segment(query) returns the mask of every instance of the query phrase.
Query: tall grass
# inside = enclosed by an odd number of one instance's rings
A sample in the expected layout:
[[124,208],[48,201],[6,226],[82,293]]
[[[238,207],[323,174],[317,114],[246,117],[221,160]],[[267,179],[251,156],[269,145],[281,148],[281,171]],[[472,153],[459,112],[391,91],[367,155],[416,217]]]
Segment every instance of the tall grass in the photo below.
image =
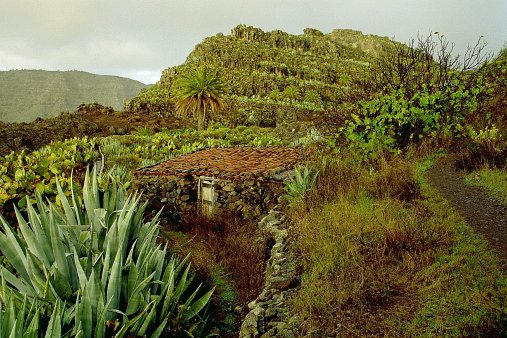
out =
[[255,220],[245,220],[231,214],[224,213],[216,215],[212,220],[199,215],[187,215],[180,226],[180,230],[166,228],[164,235],[174,253],[184,256],[190,253],[192,257],[192,263],[200,277],[216,287],[215,296],[212,300],[217,309],[218,324],[224,337],[233,337],[235,332],[239,330],[241,315],[236,309],[239,305],[244,313],[247,309],[247,304],[256,298],[262,290],[264,271],[264,244],[262,240],[258,240],[258,228]]
[[378,162],[375,166],[365,167],[342,154],[340,160],[326,160],[317,165],[321,173],[317,179],[315,189],[297,204],[287,209],[295,228],[296,240],[295,244],[302,261],[302,286],[293,300],[294,310],[305,318],[304,333],[309,336],[465,336],[505,332],[507,292],[507,279],[499,267],[498,259],[487,248],[485,244],[417,175],[420,171],[410,160],[399,158]]

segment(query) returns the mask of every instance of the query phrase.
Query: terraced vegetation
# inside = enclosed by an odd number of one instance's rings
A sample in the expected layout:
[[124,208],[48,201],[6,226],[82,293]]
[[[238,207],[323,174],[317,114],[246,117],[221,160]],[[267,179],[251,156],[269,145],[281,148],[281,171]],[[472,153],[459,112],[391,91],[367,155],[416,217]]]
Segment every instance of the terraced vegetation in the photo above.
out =
[[[471,183],[487,187],[500,202],[506,195],[507,126],[505,97],[506,49],[486,63],[480,43],[471,49],[469,58],[459,59],[442,51],[446,39],[435,34],[404,45],[346,29],[326,34],[309,28],[297,36],[239,25],[230,34],[210,37],[197,46],[183,65],[164,70],[160,82],[132,98],[121,113],[97,105],[63,117],[82,127],[82,133],[57,135],[29,143],[32,125],[4,125],[14,146],[7,148],[0,160],[0,205],[2,210],[0,296],[0,331],[17,336],[143,336],[236,336],[248,305],[262,288],[267,243],[261,242],[254,219],[244,220],[234,214],[222,214],[211,220],[198,217],[179,220],[145,206],[132,189],[132,170],[205,147],[286,145],[306,147],[311,157],[296,169],[280,207],[290,221],[291,250],[298,258],[299,283],[289,300],[295,335],[310,337],[339,336],[503,336],[507,334],[507,275],[504,261],[426,180],[426,171],[439,157],[452,155]],[[225,82],[224,108],[202,122],[203,131],[196,131],[197,115],[178,116],[177,80],[204,66]],[[89,129],[82,121],[92,122]]]

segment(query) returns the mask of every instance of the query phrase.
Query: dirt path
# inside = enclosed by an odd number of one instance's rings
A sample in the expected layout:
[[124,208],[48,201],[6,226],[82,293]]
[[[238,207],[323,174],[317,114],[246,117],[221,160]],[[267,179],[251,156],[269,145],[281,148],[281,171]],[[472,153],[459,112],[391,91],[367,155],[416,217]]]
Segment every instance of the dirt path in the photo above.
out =
[[434,187],[449,201],[453,208],[461,214],[469,224],[473,226],[477,232],[486,238],[493,249],[497,251],[501,257],[507,260],[507,207],[498,202],[490,197],[484,189],[468,185],[464,181],[464,175],[455,168],[455,160],[451,157],[440,159],[427,171],[427,178],[430,184]]

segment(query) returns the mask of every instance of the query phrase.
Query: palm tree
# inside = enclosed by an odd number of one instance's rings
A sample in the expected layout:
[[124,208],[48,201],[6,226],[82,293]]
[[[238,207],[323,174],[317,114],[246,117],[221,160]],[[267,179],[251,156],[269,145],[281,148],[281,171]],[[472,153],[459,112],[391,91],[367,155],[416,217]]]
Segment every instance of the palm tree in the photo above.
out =
[[224,91],[224,84],[218,75],[208,67],[201,66],[187,72],[175,81],[173,88],[173,94],[175,99],[176,111],[178,115],[191,116],[198,121],[197,128],[199,131],[203,130],[208,113],[215,114],[219,112],[224,107],[224,103],[221,97]]

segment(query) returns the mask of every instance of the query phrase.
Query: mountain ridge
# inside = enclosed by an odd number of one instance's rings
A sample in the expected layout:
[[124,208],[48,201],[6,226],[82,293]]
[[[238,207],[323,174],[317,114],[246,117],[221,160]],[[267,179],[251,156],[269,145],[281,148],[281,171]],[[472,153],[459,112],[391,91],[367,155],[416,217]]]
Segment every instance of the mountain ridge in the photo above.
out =
[[43,118],[56,116],[63,111],[74,111],[80,104],[96,102],[106,106],[110,106],[117,110],[122,110],[125,101],[149,86],[138,81],[114,75],[100,75],[78,70],[62,71],[24,69],[18,70],[0,71],[0,120],[7,122],[27,122],[32,121],[39,117]]

